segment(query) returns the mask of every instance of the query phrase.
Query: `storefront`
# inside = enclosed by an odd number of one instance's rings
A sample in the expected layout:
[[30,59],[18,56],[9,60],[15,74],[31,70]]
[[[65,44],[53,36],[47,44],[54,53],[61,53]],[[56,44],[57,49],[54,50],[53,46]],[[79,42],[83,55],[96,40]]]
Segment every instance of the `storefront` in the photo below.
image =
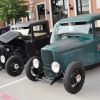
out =
[[100,13],[100,0],[33,0],[33,6],[34,4],[33,11],[34,15],[33,18],[35,20],[40,20],[45,19],[49,21],[50,30],[52,31],[52,29],[54,25],[58,20],[69,17],[74,16],[85,14],[98,13]]
[[52,16],[53,18],[53,25],[58,21],[63,18],[67,18],[68,16],[68,9],[67,0],[51,0]]
[[42,20],[43,19],[49,20],[49,25],[52,32],[53,25],[59,20],[63,18],[67,18],[69,16],[68,13],[69,13],[68,10],[68,0],[38,0],[34,1],[34,3],[35,5],[33,9],[34,15],[34,19],[38,20]]
[[[23,18],[21,20],[22,22],[26,21],[31,20],[30,18],[32,18],[33,21],[34,20],[41,20],[45,19],[49,21],[50,30],[52,31],[52,29],[54,25],[58,20],[69,17],[74,16],[85,14],[98,13],[100,13],[100,0],[30,0],[33,1],[33,5],[31,6],[32,8],[28,11],[30,12],[31,10],[30,16],[29,14],[29,18]],[[15,24],[15,23],[16,22],[12,23]]]

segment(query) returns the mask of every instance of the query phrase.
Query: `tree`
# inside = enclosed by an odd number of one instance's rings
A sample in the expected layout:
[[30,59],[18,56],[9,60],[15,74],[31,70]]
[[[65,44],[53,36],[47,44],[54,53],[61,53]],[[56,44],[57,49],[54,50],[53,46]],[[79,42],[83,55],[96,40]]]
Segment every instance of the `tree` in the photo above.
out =
[[0,21],[5,22],[9,22],[14,18],[16,20],[20,19],[19,18],[28,16],[28,12],[27,12],[28,10],[28,6],[24,4],[27,3],[23,0],[0,0]]

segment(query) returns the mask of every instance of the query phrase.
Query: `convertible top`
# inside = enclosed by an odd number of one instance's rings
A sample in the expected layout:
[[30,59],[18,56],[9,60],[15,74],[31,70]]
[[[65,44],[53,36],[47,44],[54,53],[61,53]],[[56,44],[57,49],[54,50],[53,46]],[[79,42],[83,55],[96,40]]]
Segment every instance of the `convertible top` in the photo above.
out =
[[13,28],[24,27],[28,27],[32,25],[36,25],[48,23],[48,20],[35,20],[33,21],[25,22],[13,25],[10,27]]

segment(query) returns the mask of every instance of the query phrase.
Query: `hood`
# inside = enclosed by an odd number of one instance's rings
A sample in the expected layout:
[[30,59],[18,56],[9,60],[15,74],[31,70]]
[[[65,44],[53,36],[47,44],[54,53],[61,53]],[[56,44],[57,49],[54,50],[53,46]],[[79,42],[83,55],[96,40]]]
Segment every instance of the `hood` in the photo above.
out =
[[5,33],[0,36],[0,41],[4,43],[8,43],[9,42],[18,36],[20,33],[15,31],[9,31]]
[[52,44],[49,45],[42,48],[42,50],[49,50],[53,52],[56,51],[60,51],[69,49],[77,47],[84,45],[85,45],[85,41],[81,39],[68,39],[64,40],[61,40]]

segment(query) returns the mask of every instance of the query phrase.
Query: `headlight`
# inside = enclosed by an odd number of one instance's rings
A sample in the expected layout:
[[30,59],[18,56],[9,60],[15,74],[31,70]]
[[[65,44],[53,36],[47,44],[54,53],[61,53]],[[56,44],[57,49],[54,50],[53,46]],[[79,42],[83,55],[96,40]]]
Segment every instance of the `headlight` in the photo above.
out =
[[60,64],[57,62],[53,62],[51,66],[52,71],[56,73],[58,73],[60,70]]
[[5,56],[1,55],[0,59],[2,63],[5,63]]
[[34,68],[37,68],[35,69],[39,68],[39,60],[35,58],[34,60],[33,58],[33,64]]
[[8,48],[6,48],[6,51],[9,52],[11,50]]

